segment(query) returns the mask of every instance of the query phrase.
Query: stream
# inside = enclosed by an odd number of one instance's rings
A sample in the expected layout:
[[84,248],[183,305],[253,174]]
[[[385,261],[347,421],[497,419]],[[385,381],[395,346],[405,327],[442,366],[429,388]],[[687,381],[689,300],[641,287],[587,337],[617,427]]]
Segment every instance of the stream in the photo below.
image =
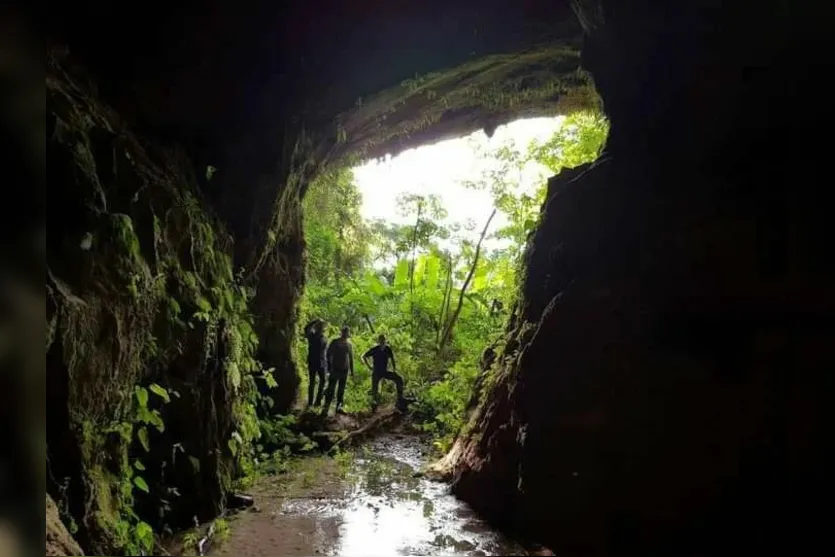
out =
[[257,484],[253,492],[257,505],[253,510],[242,513],[230,521],[230,536],[211,551],[211,555],[266,556],[285,555],[380,555],[525,555],[524,548],[495,531],[477,516],[465,503],[455,498],[446,484],[431,481],[415,474],[426,461],[418,437],[407,435],[387,435],[356,449],[352,459],[311,458],[300,468],[281,476],[266,478]]

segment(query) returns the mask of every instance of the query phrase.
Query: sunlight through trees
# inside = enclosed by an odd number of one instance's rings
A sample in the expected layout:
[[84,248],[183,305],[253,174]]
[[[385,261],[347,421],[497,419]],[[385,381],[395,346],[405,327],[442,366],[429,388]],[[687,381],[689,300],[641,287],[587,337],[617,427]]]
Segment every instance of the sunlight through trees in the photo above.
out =
[[[363,352],[374,344],[376,335],[385,332],[393,348],[408,392],[418,400],[414,411],[424,429],[436,435],[438,449],[445,450],[461,425],[485,348],[500,341],[516,296],[521,260],[528,236],[535,230],[545,197],[547,176],[597,159],[608,134],[608,121],[600,114],[583,112],[568,116],[548,139],[520,143],[510,136],[499,146],[475,148],[479,171],[456,184],[472,192],[486,192],[492,202],[480,221],[449,222],[449,209],[438,195],[421,191],[402,192],[389,209],[390,219],[367,219],[362,216],[363,198],[351,168],[328,172],[313,183],[304,201],[307,254],[307,281],[300,311],[300,326],[314,318],[324,318],[329,324],[328,337],[334,337],[342,325],[351,326],[356,351]],[[370,372],[357,365],[357,374],[346,392],[346,410],[355,411],[369,407]],[[541,174],[534,190],[522,187],[523,176],[532,168]],[[303,362],[307,345],[299,334],[297,346],[298,360]],[[384,391],[384,398],[393,399],[393,393]]]

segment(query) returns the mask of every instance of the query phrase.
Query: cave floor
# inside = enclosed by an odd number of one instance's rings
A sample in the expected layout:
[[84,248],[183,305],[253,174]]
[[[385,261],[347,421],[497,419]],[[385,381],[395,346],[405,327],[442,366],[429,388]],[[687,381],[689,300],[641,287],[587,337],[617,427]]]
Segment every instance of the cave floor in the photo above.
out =
[[254,496],[255,506],[231,518],[229,536],[210,550],[209,555],[250,556],[305,555],[524,555],[526,550],[488,526],[465,504],[451,494],[448,485],[431,481],[418,472],[426,462],[428,449],[419,436],[399,433],[388,433],[338,458],[319,456],[296,460],[287,473],[259,478],[250,493]]

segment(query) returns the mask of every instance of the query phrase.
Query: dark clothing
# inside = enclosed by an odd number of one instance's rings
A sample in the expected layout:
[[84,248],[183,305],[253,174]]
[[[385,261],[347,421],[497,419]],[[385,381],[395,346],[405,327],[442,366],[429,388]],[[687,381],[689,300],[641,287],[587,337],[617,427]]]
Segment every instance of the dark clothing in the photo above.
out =
[[329,375],[327,388],[325,396],[325,401],[323,410],[323,414],[327,414],[334,397],[334,393],[336,390],[337,404],[337,410],[342,408],[344,401],[344,396],[346,385],[348,370],[335,371],[332,369]]
[[308,344],[308,353],[307,360],[309,369],[315,369],[319,367],[326,370],[326,356],[327,340],[323,334],[306,329],[305,334]]
[[372,358],[373,362],[373,370],[374,374],[381,374],[387,372],[388,368],[388,361],[390,358],[394,364],[394,355],[389,345],[377,345],[368,350],[363,356],[363,359]]
[[353,370],[353,348],[350,341],[341,337],[332,340],[327,350],[327,358],[328,368],[331,372],[335,371],[339,372]]
[[398,401],[402,401],[404,399],[403,386],[403,380],[401,376],[395,372],[385,371],[379,374],[375,371],[372,376],[372,387],[371,392],[372,400],[372,404],[375,408],[379,402],[379,382],[383,379],[387,379],[394,382],[397,392]]
[[[322,400],[325,386],[325,378],[327,366],[326,357],[327,340],[324,335],[313,330],[316,320],[305,326],[305,336],[308,342],[308,353],[307,360],[309,377],[308,396],[308,405],[320,405]],[[318,377],[319,385],[317,395],[314,402],[314,392],[316,389],[316,381]]]
[[337,411],[339,411],[343,405],[347,378],[349,372],[353,373],[353,347],[350,341],[346,338],[340,338],[333,339],[327,349],[327,358],[329,375],[328,378],[328,383],[325,395],[325,402],[322,413],[326,415],[334,398],[334,393],[336,390],[337,404]]
[[390,359],[394,365],[394,357],[392,349],[387,345],[376,345],[363,354],[363,359],[372,358],[373,362],[372,385],[371,391],[372,401],[372,406],[376,407],[379,402],[379,382],[383,379],[387,379],[394,382],[397,392],[398,401],[403,401],[403,380],[401,376],[394,372],[388,371],[388,362]]
[[[321,366],[313,367],[309,365],[308,405],[320,406],[321,405],[324,394],[326,378],[326,370]],[[314,401],[314,392],[317,380],[318,377],[318,390]]]

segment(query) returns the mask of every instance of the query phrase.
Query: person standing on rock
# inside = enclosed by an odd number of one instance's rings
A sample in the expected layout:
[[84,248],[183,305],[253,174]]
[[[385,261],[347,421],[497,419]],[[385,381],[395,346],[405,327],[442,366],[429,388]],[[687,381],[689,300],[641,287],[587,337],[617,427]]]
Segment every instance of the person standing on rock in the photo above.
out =
[[[371,388],[372,406],[374,412],[379,404],[379,382],[383,379],[391,380],[395,385],[397,392],[397,408],[403,408],[405,404],[403,389],[403,380],[401,376],[396,373],[396,364],[392,349],[387,343],[386,336],[381,334],[378,338],[378,344],[363,354],[362,359],[365,364],[372,370],[372,384]],[[388,362],[391,361],[393,371],[388,371]],[[373,360],[373,366],[369,362],[369,358]]]
[[353,352],[353,346],[349,339],[350,331],[347,326],[342,328],[340,337],[332,340],[327,350],[328,382],[325,398],[325,403],[321,415],[326,416],[333,398],[336,389],[337,402],[336,413],[343,414],[344,395],[348,373],[353,376],[354,371]]
[[[309,377],[308,394],[308,399],[307,406],[320,406],[322,402],[325,386],[327,362],[326,360],[327,340],[324,334],[325,321],[319,319],[315,319],[307,324],[304,329],[304,335],[308,342],[308,352],[307,361]],[[316,388],[317,379],[318,377],[318,391],[314,401],[314,392]]]

